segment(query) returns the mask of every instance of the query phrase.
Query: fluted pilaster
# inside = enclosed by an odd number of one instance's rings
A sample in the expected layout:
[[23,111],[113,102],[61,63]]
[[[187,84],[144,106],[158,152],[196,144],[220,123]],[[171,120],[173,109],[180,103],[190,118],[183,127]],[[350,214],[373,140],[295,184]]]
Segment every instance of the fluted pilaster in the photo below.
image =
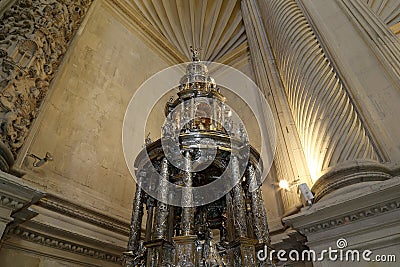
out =
[[[311,182],[310,175],[299,137],[286,96],[283,83],[282,82],[276,64],[274,56],[272,52],[261,17],[260,11],[256,0],[243,0],[241,5],[244,23],[249,44],[251,60],[256,79],[257,84],[264,94],[270,106],[273,113],[277,128],[277,143],[274,161],[275,176],[277,180],[285,179],[290,183],[297,179],[310,184]],[[299,205],[299,200],[297,194],[291,191],[281,192],[284,208],[287,212]]]
[[379,156],[366,127],[359,115],[357,110],[344,85],[321,47],[320,43],[309,24],[306,18],[294,0],[272,0],[270,1],[259,1],[260,8],[263,12],[264,24],[283,84],[285,92],[298,132],[312,179],[317,180],[323,171],[341,164],[347,161],[362,160],[378,161]]

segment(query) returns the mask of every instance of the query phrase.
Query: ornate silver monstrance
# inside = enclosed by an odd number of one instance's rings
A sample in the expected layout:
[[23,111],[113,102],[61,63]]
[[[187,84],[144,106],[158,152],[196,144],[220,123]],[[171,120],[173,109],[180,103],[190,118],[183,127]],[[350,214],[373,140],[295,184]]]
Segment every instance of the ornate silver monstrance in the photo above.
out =
[[[209,75],[207,65],[199,60],[199,50],[193,50],[193,62],[187,65],[186,73],[180,80],[178,96],[176,100],[172,99],[165,106],[166,122],[162,128],[162,137],[154,142],[147,141],[145,147],[135,160],[137,187],[134,200],[130,236],[124,265],[131,266],[265,266],[256,258],[257,251],[270,243],[266,214],[260,188],[261,167],[259,154],[249,143],[243,125],[235,125],[225,105],[225,99],[213,79]],[[216,192],[226,192],[213,201],[206,200]],[[142,188],[154,188],[157,194],[150,194]],[[181,205],[175,204],[179,198]],[[144,205],[147,212],[144,218]],[[157,173],[153,173],[150,169],[155,169]]]

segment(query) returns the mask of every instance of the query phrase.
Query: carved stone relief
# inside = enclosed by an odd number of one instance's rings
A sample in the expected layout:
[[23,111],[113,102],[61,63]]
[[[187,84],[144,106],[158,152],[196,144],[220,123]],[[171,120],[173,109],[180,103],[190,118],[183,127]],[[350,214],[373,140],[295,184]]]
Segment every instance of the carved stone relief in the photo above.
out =
[[67,0],[41,0],[37,1],[27,0],[18,0],[9,10],[5,11],[0,21],[0,116],[0,129],[1,141],[11,152],[15,159],[28,134],[33,121],[37,116],[42,102],[48,91],[50,82],[52,81],[71,40],[93,0],[81,0],[77,1]]

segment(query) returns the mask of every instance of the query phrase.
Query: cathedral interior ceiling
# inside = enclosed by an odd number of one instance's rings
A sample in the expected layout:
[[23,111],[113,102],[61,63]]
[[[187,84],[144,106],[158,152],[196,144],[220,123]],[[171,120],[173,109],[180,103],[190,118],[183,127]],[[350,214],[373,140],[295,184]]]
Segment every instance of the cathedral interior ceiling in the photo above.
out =
[[361,0],[370,7],[375,13],[378,16],[390,27],[394,26],[396,24],[400,23],[400,1],[396,0]]
[[[167,1],[155,0],[151,1],[145,0],[135,0],[130,2],[134,9],[139,11],[141,16],[154,27],[154,30],[162,34],[169,43],[188,59],[191,59],[189,47],[192,46],[201,48],[202,60],[213,61],[229,61],[228,58],[235,59],[248,59],[247,46],[247,41],[240,6],[240,1],[230,1],[216,0],[218,1],[198,0],[189,1],[183,0],[175,0]],[[236,54],[236,57],[229,56],[229,54]]]

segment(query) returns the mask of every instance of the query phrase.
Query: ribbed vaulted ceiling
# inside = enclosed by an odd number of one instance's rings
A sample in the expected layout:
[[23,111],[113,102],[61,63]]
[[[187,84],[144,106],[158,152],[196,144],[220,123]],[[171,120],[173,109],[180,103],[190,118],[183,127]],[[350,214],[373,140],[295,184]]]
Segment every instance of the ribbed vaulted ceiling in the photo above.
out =
[[131,2],[149,22],[172,44],[183,54],[190,59],[191,55],[189,48],[192,45],[197,48],[201,48],[201,59],[206,60],[215,61],[246,42],[246,37],[240,7],[240,1],[212,0],[170,0],[166,1],[160,0],[135,0]]
[[400,22],[400,1],[398,0],[361,0],[365,3],[387,24],[390,27]]

